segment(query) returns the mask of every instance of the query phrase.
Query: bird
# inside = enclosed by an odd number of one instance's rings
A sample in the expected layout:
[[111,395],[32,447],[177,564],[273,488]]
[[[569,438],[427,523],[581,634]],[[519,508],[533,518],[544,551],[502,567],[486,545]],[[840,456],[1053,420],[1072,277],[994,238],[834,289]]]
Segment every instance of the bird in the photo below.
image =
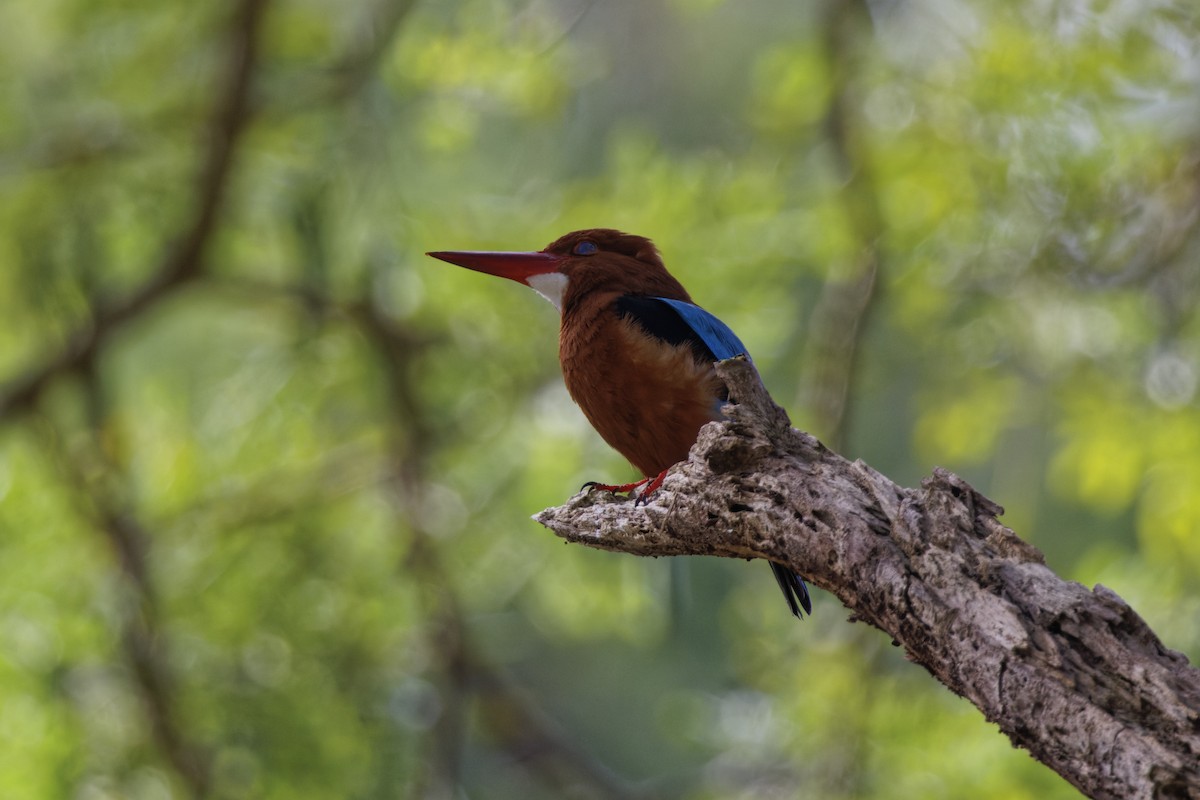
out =
[[[605,227],[568,232],[539,251],[434,251],[429,256],[454,265],[523,283],[551,302],[560,311],[559,355],[563,378],[570,395],[600,436],[645,476],[640,481],[624,484],[587,483],[584,488],[622,493],[641,489],[634,504],[648,504],[673,465],[685,460],[703,424],[724,419],[722,408],[728,400],[727,390],[715,371],[714,362],[741,355],[750,358],[746,347],[728,326],[695,303],[680,282],[667,271],[657,247],[649,239]],[[794,617],[812,613],[811,601],[804,579],[788,567],[770,561],[771,569]]]

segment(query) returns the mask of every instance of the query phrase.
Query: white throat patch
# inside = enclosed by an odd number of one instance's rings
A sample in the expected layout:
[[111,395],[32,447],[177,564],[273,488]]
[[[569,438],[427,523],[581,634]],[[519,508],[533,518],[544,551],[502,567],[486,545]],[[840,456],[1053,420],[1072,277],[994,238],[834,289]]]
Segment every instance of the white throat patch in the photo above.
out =
[[561,312],[563,296],[569,280],[565,274],[557,272],[551,272],[530,276],[526,281],[528,285],[548,300]]

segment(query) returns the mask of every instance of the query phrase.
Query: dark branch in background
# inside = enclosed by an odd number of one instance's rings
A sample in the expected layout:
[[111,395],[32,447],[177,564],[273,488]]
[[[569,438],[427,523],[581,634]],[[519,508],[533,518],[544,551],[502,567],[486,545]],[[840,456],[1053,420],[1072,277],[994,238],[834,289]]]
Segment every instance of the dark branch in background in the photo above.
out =
[[424,608],[425,636],[436,659],[430,671],[441,697],[440,712],[429,737],[429,752],[418,760],[422,768],[410,787],[414,797],[453,797],[459,781],[462,747],[466,735],[468,668],[465,649],[465,633],[457,598],[441,567],[435,544],[421,523],[420,507],[425,503],[425,461],[434,433],[415,393],[412,366],[425,347],[406,327],[397,325],[376,307],[371,297],[356,305],[354,319],[382,363],[376,373],[384,376],[384,405],[391,414],[387,420],[390,487],[389,495],[397,520],[406,520],[399,533],[411,542],[401,568],[417,579],[418,596]]
[[166,652],[158,596],[148,561],[151,538],[133,510],[121,500],[131,494],[124,470],[110,452],[113,446],[111,431],[105,432],[106,407],[98,375],[90,369],[84,377],[84,398],[87,405],[89,428],[85,443],[66,451],[58,436],[53,436],[50,451],[56,455],[61,470],[68,478],[83,512],[112,551],[120,571],[122,588],[119,621],[120,640],[148,720],[151,737],[164,759],[171,765],[194,798],[206,797],[211,786],[212,770],[210,754],[190,739],[179,719],[174,682]]
[[863,124],[859,111],[862,94],[855,80],[861,43],[871,35],[870,16],[863,0],[828,0],[824,10],[824,51],[831,84],[830,100],[824,119],[825,136],[835,156],[834,166],[842,185],[840,196],[845,218],[860,249],[850,264],[831,270],[812,314],[805,348],[805,375],[797,403],[809,411],[814,427],[836,450],[846,441],[846,424],[851,384],[857,363],[859,341],[876,292],[876,278],[881,266],[880,243],[886,229],[869,160],[865,152]]
[[145,709],[154,743],[195,798],[207,796],[212,777],[210,756],[189,739],[178,718],[176,699],[160,628],[160,610],[148,559],[150,536],[124,499],[130,494],[121,465],[105,450],[107,412],[96,362],[115,333],[201,274],[205,255],[223,203],[237,144],[249,121],[249,93],[258,57],[259,34],[267,0],[246,0],[237,7],[229,28],[230,46],[226,71],[207,132],[205,151],[193,189],[194,207],[190,220],[172,240],[166,243],[159,263],[146,283],[127,297],[115,301],[95,300],[91,322],[71,334],[64,349],[7,386],[0,396],[0,420],[34,409],[46,388],[58,377],[72,373],[83,376],[84,401],[89,409],[89,437],[81,452],[60,453],[61,467],[99,533],[113,552],[131,601],[121,609],[120,634],[123,648]]
[[427,481],[425,459],[434,435],[432,420],[416,392],[418,370],[416,362],[425,346],[420,334],[394,322],[369,299],[350,307],[355,320],[382,360],[387,383],[387,407],[392,411],[391,438],[393,488],[398,517],[408,519],[404,532],[411,542],[403,569],[420,580],[429,639],[439,659],[434,672],[442,679],[443,711],[432,733],[430,758],[421,760],[429,767],[412,796],[449,798],[458,792],[461,752],[467,729],[467,718],[472,699],[479,699],[480,720],[517,764],[528,768],[555,791],[564,795],[573,793],[581,782],[600,796],[622,800],[668,796],[656,791],[652,796],[627,783],[591,755],[574,745],[566,734],[512,686],[500,672],[486,662],[472,644],[453,578],[443,564],[434,537],[419,522]]
[[275,89],[270,100],[270,112],[288,114],[304,113],[317,109],[328,110],[333,107],[355,101],[378,75],[381,64],[403,29],[403,24],[416,6],[416,0],[380,0],[374,5],[366,8],[355,21],[350,39],[341,52],[325,64],[303,70]]
[[995,519],[1002,510],[959,478],[940,469],[917,490],[900,487],[861,462],[849,462],[791,426],[786,414],[773,403],[749,363],[734,359],[717,365],[736,402],[729,422],[706,425],[688,460],[671,473],[657,498],[644,508],[604,493],[582,494],[565,506],[544,511],[536,518],[563,538],[597,548],[651,556],[702,554],[742,558],[767,558],[791,567],[840,599],[856,619],[881,629],[948,688],[971,701],[1013,741],[1093,798],[1200,798],[1200,674],[1182,655],[1166,648],[1134,610],[1110,590],[1061,580],[1043,562],[1041,553]]
[[348,49],[333,67],[333,74],[336,81],[332,90],[332,100],[337,101],[353,96],[377,73],[380,62],[400,32],[402,24],[416,4],[416,0],[382,0],[357,26],[357,36],[352,47]]
[[200,167],[193,192],[195,208],[189,222],[165,247],[160,263],[146,283],[127,297],[114,301],[99,301],[93,310],[92,320],[69,336],[65,348],[8,385],[0,393],[0,420],[9,418],[36,405],[46,387],[60,375],[90,368],[109,339],[122,327],[201,274],[205,255],[223,203],[238,141],[249,122],[249,93],[258,57],[260,28],[267,0],[246,0],[238,6],[230,28],[230,51],[226,77],[206,132],[207,150]]

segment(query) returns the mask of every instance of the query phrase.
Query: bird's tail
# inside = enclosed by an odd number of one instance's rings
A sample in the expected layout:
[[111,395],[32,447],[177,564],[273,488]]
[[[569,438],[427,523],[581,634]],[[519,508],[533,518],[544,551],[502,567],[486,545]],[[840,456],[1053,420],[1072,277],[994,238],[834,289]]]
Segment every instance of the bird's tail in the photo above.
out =
[[798,574],[788,568],[770,561],[772,571],[793,615],[801,619],[805,616],[801,611],[811,615],[812,611],[811,600],[804,579]]

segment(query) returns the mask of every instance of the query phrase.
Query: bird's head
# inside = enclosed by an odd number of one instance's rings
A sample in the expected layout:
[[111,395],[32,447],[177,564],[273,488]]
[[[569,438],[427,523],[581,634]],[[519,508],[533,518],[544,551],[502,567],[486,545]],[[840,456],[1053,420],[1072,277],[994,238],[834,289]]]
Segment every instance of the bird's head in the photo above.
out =
[[611,229],[587,229],[573,232],[560,237],[542,250],[534,252],[485,251],[447,251],[431,252],[426,255],[466,268],[511,279],[529,286],[552,302],[561,312],[568,313],[582,298],[599,293],[655,296],[690,301],[687,291],[666,271],[657,249],[649,239]]

